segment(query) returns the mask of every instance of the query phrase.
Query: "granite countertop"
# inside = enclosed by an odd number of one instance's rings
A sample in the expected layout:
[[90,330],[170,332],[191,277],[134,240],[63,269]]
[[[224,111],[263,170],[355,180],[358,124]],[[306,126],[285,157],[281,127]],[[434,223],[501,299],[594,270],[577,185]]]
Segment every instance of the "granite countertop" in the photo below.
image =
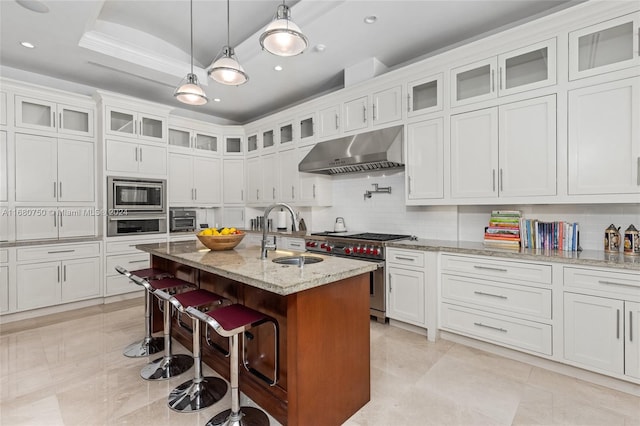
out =
[[395,241],[388,243],[386,247],[390,247],[428,251],[438,251],[446,253],[453,253],[500,257],[512,259],[563,263],[599,267],[608,267],[640,271],[640,256],[631,256],[621,253],[607,253],[597,250],[586,250],[579,252],[573,252],[549,250],[523,249],[518,250],[487,247],[481,242],[448,241],[424,239]]
[[281,295],[288,295],[375,270],[377,268],[376,263],[344,258],[312,254],[325,260],[314,264],[306,264],[302,269],[296,266],[276,264],[272,260],[279,257],[301,254],[302,253],[282,250],[270,251],[266,260],[260,260],[260,246],[237,247],[233,250],[219,251],[211,251],[205,247],[198,241],[177,242],[136,245],[138,249],[156,256],[177,262]]

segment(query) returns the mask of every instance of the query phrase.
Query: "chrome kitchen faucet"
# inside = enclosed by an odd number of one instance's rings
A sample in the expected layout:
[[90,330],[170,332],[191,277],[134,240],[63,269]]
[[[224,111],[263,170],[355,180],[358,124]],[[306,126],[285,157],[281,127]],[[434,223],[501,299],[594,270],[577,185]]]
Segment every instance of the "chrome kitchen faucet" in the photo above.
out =
[[[292,221],[292,231],[295,232],[297,231],[296,223],[295,214],[291,206],[287,204],[283,203],[276,203],[266,207],[263,216],[265,221],[267,220],[269,215],[273,208],[280,206],[286,208],[290,213]],[[267,241],[267,227],[263,225],[263,233],[261,245],[261,259],[267,259],[267,250],[276,250],[277,248],[275,242],[271,243]]]

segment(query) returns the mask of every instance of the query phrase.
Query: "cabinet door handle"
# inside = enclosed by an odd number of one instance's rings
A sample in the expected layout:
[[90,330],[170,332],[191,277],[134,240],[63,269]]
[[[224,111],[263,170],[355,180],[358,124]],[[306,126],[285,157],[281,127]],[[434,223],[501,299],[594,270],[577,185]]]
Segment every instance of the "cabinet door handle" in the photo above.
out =
[[498,331],[506,333],[507,331],[507,330],[502,328],[486,325],[482,323],[474,322],[474,326],[475,325],[479,327],[482,327]]
[[48,251],[48,254],[54,254],[67,253],[71,253],[76,251],[73,249],[69,249],[71,250],[62,250]]
[[499,86],[499,90],[502,90],[502,67],[499,67],[499,74],[498,78]]
[[59,226],[62,227],[63,225],[63,215],[61,210],[59,213],[60,217],[59,222]]
[[292,184],[291,191],[291,198],[294,199],[295,199],[295,188]]
[[488,296],[507,300],[509,298],[506,296],[494,294],[482,292],[480,291],[474,291],[474,295],[475,294],[483,296]]
[[496,188],[495,175],[495,169],[492,169],[492,192],[495,192]]
[[59,119],[58,124],[60,129],[64,128],[63,121],[63,116],[61,112],[59,114]]
[[339,129],[339,116],[336,112],[335,117],[335,124],[336,130]]
[[244,190],[241,190],[241,201],[244,201]]
[[66,282],[66,265],[64,265],[63,268],[63,281]]
[[51,113],[52,121],[52,127],[55,128],[56,128],[56,117],[55,112],[52,111]]
[[135,147],[135,161],[138,162],[138,147]]
[[143,153],[142,147],[140,147],[139,150],[140,150],[139,157],[140,162],[143,162],[143,157],[142,153]]
[[244,218],[244,210],[241,210],[241,220],[243,223],[245,219]]
[[388,278],[389,288],[388,292],[391,293],[392,291],[392,282],[391,275],[389,272]]
[[505,272],[509,271],[507,269],[491,267],[476,265],[472,266],[476,269],[486,270],[493,271],[501,272]]
[[272,189],[272,199],[275,200],[276,198],[276,190],[274,186]]
[[367,123],[367,112],[366,107],[367,106],[363,105],[363,122]]
[[317,198],[316,197],[316,184],[313,184],[312,187],[312,191],[313,199]]
[[410,112],[411,112],[411,95],[409,94],[407,94],[407,111]]
[[62,198],[63,197],[62,186],[62,182],[60,181],[58,185],[59,187],[58,194],[59,198]]
[[503,170],[501,167],[499,170],[499,189],[502,193],[503,189]]
[[259,194],[259,189],[256,189],[256,199],[258,200],[260,199]]
[[603,280],[599,280],[598,282],[599,284],[612,285],[623,286],[627,287],[631,287],[637,289],[638,287],[637,285],[621,283],[617,282]]
[[57,282],[60,282],[61,275],[60,266],[59,264],[57,267]]
[[194,188],[194,200],[197,200],[197,188]]
[[54,223],[54,227],[57,227],[57,214],[54,214],[53,217]]
[[411,194],[412,193],[411,176],[408,176],[408,194]]
[[632,342],[633,340],[633,314],[632,316],[633,312],[631,311],[629,311],[629,342]]
[[616,311],[616,338],[619,339],[620,337],[620,311],[618,308]]
[[57,199],[57,184],[54,180],[53,185],[53,198],[56,199]]
[[372,118],[374,122],[377,120],[377,112],[376,103],[374,102],[372,106]]

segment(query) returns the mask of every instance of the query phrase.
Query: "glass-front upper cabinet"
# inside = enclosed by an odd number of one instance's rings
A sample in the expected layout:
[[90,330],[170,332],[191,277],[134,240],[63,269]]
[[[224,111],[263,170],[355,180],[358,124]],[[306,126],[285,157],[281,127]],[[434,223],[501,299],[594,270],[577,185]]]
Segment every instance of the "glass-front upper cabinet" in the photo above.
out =
[[228,135],[230,136],[225,136],[225,142],[224,146],[225,150],[225,154],[243,154],[243,145],[241,136],[234,136]]
[[256,134],[252,134],[247,137],[247,151],[250,153],[258,150],[258,135]]
[[190,131],[185,129],[181,129],[170,127],[168,133],[168,142],[171,147],[176,147],[188,149],[191,148],[191,141],[192,137]]
[[303,144],[315,142],[315,112],[308,115],[304,115],[298,119],[299,129],[299,143]]
[[94,110],[89,108],[85,108],[67,105],[44,100],[28,98],[20,96],[15,96],[15,119],[17,127],[61,133],[78,136],[93,137],[94,133]]
[[639,39],[640,35],[640,13],[634,13],[603,22],[569,33],[569,79],[573,80],[632,66],[640,65]]
[[294,139],[293,128],[293,124],[291,123],[287,123],[280,125],[279,131],[280,133],[280,138],[279,142],[281,145],[285,145],[290,144],[292,143]]
[[476,62],[452,70],[452,106],[458,106],[490,99],[511,94],[556,84],[556,39],[554,38]]
[[205,151],[208,153],[218,153],[218,136],[201,132],[196,131],[194,135],[194,148],[198,150]]
[[106,117],[107,125],[105,131],[107,134],[130,137],[154,141],[166,141],[167,128],[167,120],[162,117],[106,106]]
[[261,146],[265,149],[272,148],[275,144],[274,130],[268,130],[263,132],[262,136],[263,146]]
[[442,110],[443,78],[442,73],[436,75],[409,82],[407,88],[407,113],[408,117],[420,115]]

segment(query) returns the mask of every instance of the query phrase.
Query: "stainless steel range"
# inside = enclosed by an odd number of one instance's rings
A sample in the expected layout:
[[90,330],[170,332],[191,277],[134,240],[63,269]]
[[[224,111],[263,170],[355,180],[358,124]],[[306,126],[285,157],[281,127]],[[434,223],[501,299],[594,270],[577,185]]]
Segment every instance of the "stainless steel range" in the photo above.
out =
[[376,262],[378,265],[378,269],[370,273],[370,315],[376,318],[378,322],[384,323],[386,319],[386,284],[385,261],[385,252],[386,242],[411,239],[410,235],[372,233],[355,233],[323,232],[321,233],[313,233],[305,238],[306,249],[311,252],[316,252],[336,256],[354,258],[361,260]]

